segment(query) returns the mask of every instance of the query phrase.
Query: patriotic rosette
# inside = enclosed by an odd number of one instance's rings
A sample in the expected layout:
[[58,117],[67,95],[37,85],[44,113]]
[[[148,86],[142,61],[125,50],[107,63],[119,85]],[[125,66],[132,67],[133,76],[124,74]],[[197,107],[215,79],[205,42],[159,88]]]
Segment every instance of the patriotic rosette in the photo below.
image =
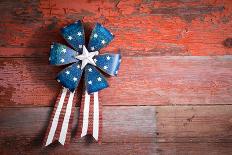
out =
[[113,34],[99,23],[98,22],[92,31],[87,48],[85,45],[85,37],[84,28],[81,21],[78,21],[63,28],[61,32],[64,38],[72,48],[59,43],[53,43],[51,46],[51,50],[49,60],[52,65],[70,65],[57,74],[57,81],[64,87],[57,98],[44,141],[45,145],[46,146],[57,140],[63,145],[70,142],[72,122],[78,93],[77,95],[76,89],[80,83],[82,75],[83,75],[84,86],[80,108],[80,112],[78,120],[77,138],[82,137],[88,134],[92,135],[97,142],[101,140],[102,125],[101,106],[99,99],[98,92],[103,89],[109,86],[106,79],[103,75],[102,72],[115,77],[117,75],[121,60],[121,54],[110,54],[108,53],[99,55],[99,50],[109,44],[114,38]]

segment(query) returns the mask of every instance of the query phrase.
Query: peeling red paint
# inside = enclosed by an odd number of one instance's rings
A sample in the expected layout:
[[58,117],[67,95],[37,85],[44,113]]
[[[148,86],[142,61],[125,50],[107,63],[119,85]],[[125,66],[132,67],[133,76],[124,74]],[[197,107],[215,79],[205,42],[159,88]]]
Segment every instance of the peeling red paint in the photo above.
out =
[[[85,25],[92,27],[96,21],[103,24],[113,32],[116,36],[115,40],[108,47],[103,50],[103,52],[108,50],[116,52],[119,48],[124,56],[147,55],[199,55],[203,56],[212,55],[227,55],[232,53],[230,49],[225,47],[222,43],[225,39],[231,37],[232,31],[232,2],[229,0],[222,0],[188,1],[184,2],[180,1],[151,1],[145,2],[140,0],[132,1],[124,1],[122,0],[113,2],[109,1],[80,1],[78,2],[70,0],[66,1],[58,0],[46,1],[26,3],[22,5],[14,6],[14,2],[8,4],[16,14],[10,14],[9,10],[3,9],[6,12],[1,15],[2,19],[0,33],[0,46],[8,48],[8,47],[21,48],[19,47],[44,48],[48,49],[43,52],[39,52],[35,55],[34,53],[26,52],[22,54],[18,52],[10,53],[4,52],[0,47],[0,52],[2,56],[48,56],[50,42],[56,41],[64,42],[59,33],[59,29],[65,25],[80,19],[84,21]],[[32,13],[32,15],[26,16],[24,12],[28,14]],[[27,22],[23,21],[28,17]],[[88,31],[92,30],[88,28]]]
[[[232,84],[231,78],[232,74],[231,70],[232,66],[232,59],[230,56],[208,57],[199,57],[188,56],[184,57],[180,56],[157,56],[155,57],[124,57],[121,66],[119,74],[117,78],[108,78],[110,88],[103,90],[102,101],[103,105],[161,105],[184,104],[231,104],[232,100],[231,96]],[[0,59],[1,64],[0,81],[0,86],[1,90],[0,97],[1,102],[0,106],[28,106],[32,105],[43,106],[49,106],[54,103],[54,100],[60,90],[60,86],[55,79],[57,73],[63,68],[50,66],[47,59],[29,58],[4,58]]]

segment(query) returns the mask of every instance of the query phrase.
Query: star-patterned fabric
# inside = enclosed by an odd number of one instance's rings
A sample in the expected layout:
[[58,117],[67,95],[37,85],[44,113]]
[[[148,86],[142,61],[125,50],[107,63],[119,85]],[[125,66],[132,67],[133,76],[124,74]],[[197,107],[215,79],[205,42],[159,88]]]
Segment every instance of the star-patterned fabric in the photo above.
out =
[[79,53],[82,52],[82,46],[85,45],[85,39],[84,28],[80,20],[76,22],[67,26],[62,29],[61,28],[61,33],[66,41]]
[[[73,92],[77,87],[80,81],[81,77],[84,72],[85,76],[85,88],[89,94],[93,93],[108,87],[109,86],[105,78],[101,73],[100,70],[108,74],[112,76],[116,76],[120,65],[121,59],[121,54],[108,54],[98,55],[100,49],[106,46],[111,42],[114,37],[110,31],[105,28],[101,25],[97,23],[93,31],[92,32],[90,40],[88,45],[88,49],[85,48],[85,44],[84,29],[81,21],[78,21],[65,27],[61,31],[61,32],[67,42],[71,45],[73,49],[61,44],[57,43],[53,43],[51,46],[50,58],[50,63],[54,65],[64,65],[72,63],[72,64],[60,72],[57,77],[57,81],[63,86]],[[96,69],[98,68],[101,70]]]
[[75,51],[72,49],[64,45],[57,43],[53,43],[51,46],[50,56],[49,60],[50,58],[50,64],[55,65],[64,65],[72,63],[77,61],[74,56],[76,55],[76,51]]
[[97,51],[106,46],[112,41],[114,37],[112,33],[110,33],[110,31],[103,27],[101,24],[97,23],[91,34],[90,39],[88,46],[88,50],[91,51]]
[[87,65],[85,68],[85,85],[88,92],[89,93],[96,92],[109,86],[106,80],[102,74],[93,66],[91,65]]
[[68,88],[69,90],[73,92],[76,88],[78,85],[81,78],[81,77],[83,70],[81,70],[80,62],[76,62],[78,63],[75,63],[69,66],[60,72],[57,77],[57,81],[61,83],[64,87]]
[[95,60],[95,62],[98,68],[99,68],[106,73],[112,76],[116,76],[118,73],[119,66],[121,61],[121,55],[119,54],[109,54],[108,53],[101,55],[97,55],[94,60]]

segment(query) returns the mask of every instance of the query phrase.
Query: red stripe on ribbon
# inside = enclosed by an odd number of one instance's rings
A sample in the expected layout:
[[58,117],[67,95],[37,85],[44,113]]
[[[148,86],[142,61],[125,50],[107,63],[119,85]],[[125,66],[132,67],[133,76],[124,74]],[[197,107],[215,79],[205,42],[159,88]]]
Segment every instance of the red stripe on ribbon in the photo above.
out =
[[83,125],[83,115],[84,107],[85,99],[85,95],[83,92],[81,100],[79,113],[78,120],[78,127],[76,135],[76,137],[78,140],[81,136]]
[[[43,143],[46,146],[52,143],[56,140],[59,140],[64,120],[65,115],[67,111],[67,107],[69,99],[70,98],[71,98],[70,100],[72,104],[70,106],[71,109],[70,118],[65,121],[69,121],[68,124],[66,136],[64,140],[66,145],[70,143],[71,135],[71,130],[72,126],[75,107],[77,100],[77,95],[74,94],[73,99],[70,96],[72,92],[71,92],[65,88],[63,88],[63,89],[59,94],[56,100],[53,111],[52,112],[47,130],[45,136]],[[59,115],[56,116],[58,116],[58,120],[56,125],[54,125],[55,120],[54,117],[58,110],[58,106],[60,109],[61,107]],[[62,94],[64,98],[64,102],[62,102]],[[54,132],[50,131],[53,130]],[[52,134],[53,132],[54,134],[54,135]],[[52,125],[53,123],[53,127]],[[49,135],[50,133],[50,137]],[[53,128],[55,129],[52,129]]]
[[[70,142],[71,136],[71,132],[75,107],[77,100],[78,96],[71,92],[65,88],[63,88],[63,89],[59,94],[55,103],[54,108],[52,112],[48,127],[45,136],[44,141],[44,145],[46,146],[52,143],[56,140],[57,140],[63,145],[69,144]],[[82,98],[80,106],[78,121],[78,127],[76,137],[79,138],[84,136],[88,134],[94,135],[95,140],[99,143],[101,143],[102,139],[102,107],[98,93],[96,93],[89,95],[89,94],[85,92],[85,94],[82,94]],[[85,118],[84,122],[83,118]]]
[[[83,126],[84,108],[86,103],[85,102],[86,93],[83,93],[82,96],[82,98],[80,106],[78,121],[78,127],[76,135],[76,139],[77,139],[81,138],[82,130],[83,130]],[[88,125],[87,134],[89,134],[93,135],[93,128],[94,112],[94,96],[92,93],[90,96],[89,110],[88,119]],[[99,103],[99,126],[98,139],[98,143],[101,143],[102,141],[102,106],[100,101],[100,97],[98,95]]]
[[[54,117],[55,113],[57,109],[57,107],[61,97],[62,91],[59,92],[61,93],[59,93],[54,106],[52,113],[50,117],[49,124],[47,128],[45,136],[43,141],[43,145],[47,145],[46,144],[48,137],[51,127]],[[52,142],[56,141],[55,140],[55,138],[53,138]]]
[[89,112],[88,125],[87,134],[92,134],[93,132],[93,95],[90,95],[90,99]]

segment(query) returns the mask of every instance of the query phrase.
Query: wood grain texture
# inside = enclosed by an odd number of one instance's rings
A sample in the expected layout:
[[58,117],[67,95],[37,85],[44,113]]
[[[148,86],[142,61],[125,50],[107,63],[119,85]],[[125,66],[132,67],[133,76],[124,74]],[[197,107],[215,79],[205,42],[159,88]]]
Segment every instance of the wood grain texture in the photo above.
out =
[[232,136],[232,129],[231,131],[232,123],[232,115],[231,113],[232,109],[232,105],[219,105],[217,106],[176,106],[160,107],[156,108],[157,130],[159,142],[200,142],[216,142],[220,143],[227,142],[231,142]]
[[52,147],[44,148],[36,147],[29,144],[25,146],[23,144],[16,146],[8,146],[2,149],[0,153],[4,155],[13,155],[17,154],[21,155],[37,155],[41,154],[42,155],[46,154],[51,155],[94,155],[107,155],[111,154],[116,155],[137,155],[141,154],[146,155],[187,155],[185,154],[192,155],[197,155],[201,154],[208,155],[231,155],[231,143],[104,143],[100,145],[96,144],[75,143],[68,146],[70,147],[63,148],[65,147],[53,145]]
[[[9,0],[0,2],[0,116],[0,154],[7,155],[24,154],[97,154],[101,155],[116,154],[122,155],[135,154],[153,155],[157,154],[166,155],[197,155],[201,154],[208,155],[230,155],[232,151],[232,52],[232,0],[226,0],[115,0],[97,1],[83,0],[79,1],[67,0]],[[72,139],[70,146],[64,147],[55,144],[46,148],[42,148],[42,142],[56,97],[61,89],[60,85],[54,80],[57,74],[64,67],[56,67],[48,65],[49,50],[51,42],[59,42],[67,45],[59,32],[60,28],[79,19],[84,22],[87,41],[95,22],[101,23],[105,26],[116,36],[113,42],[107,47],[101,50],[101,54],[110,51],[114,53],[120,50],[123,57],[118,77],[109,79],[110,88],[102,91],[100,95],[103,106],[103,141],[102,145],[95,144],[90,137],[82,140]],[[77,129],[77,108],[75,113],[72,137],[74,137]]]
[[120,49],[123,55],[131,56],[158,55],[199,55],[203,56],[212,55],[223,55],[232,54],[232,50],[223,43],[227,38],[231,38],[232,16],[232,5],[231,0],[222,0],[218,1],[212,0],[197,0],[180,1],[176,0],[168,1],[145,1],[141,0],[133,1],[115,0],[117,1],[89,1],[85,0],[81,1],[43,0],[34,0],[32,1],[0,1],[0,8],[1,12],[0,17],[0,56],[21,57],[21,56],[34,57],[41,56],[48,57],[49,49],[51,42],[56,41],[65,43],[59,33],[59,29],[64,26],[79,19],[83,20],[88,37],[95,22],[99,22],[103,24],[113,32],[116,36],[115,40],[104,50],[116,51]]
[[[96,151],[100,154],[107,154],[114,151],[117,154],[137,154],[141,153],[150,154],[156,153],[165,154],[185,154],[189,153],[191,154],[204,153],[208,154],[219,153],[229,154],[231,150],[232,140],[232,133],[231,126],[232,112],[231,114],[232,106],[231,105],[223,106],[216,106],[136,106],[132,107],[124,106],[105,106],[103,109],[103,145],[97,145],[92,142],[91,138],[87,138],[84,140],[73,140],[69,148],[59,147],[55,144],[45,149],[41,147],[42,136],[49,120],[49,112],[51,112],[51,108],[47,107],[39,108],[1,108],[0,117],[0,143],[3,147],[2,151],[6,153],[13,152],[18,152],[22,154],[41,153],[59,153],[64,154],[68,152],[73,153],[90,154]],[[73,132],[75,133],[76,123],[77,125],[77,116],[73,119],[76,120],[73,126]]]
[[[182,57],[177,56],[175,57],[163,57],[125,57],[123,58],[118,77],[114,78],[109,78],[110,87],[102,91],[102,105],[164,105],[187,104],[232,104],[232,56],[198,57],[191,56]],[[0,101],[0,106],[49,106],[54,104],[54,101],[61,88],[58,82],[54,80],[58,72],[61,71],[62,67],[56,67],[48,65],[48,59],[26,58],[16,58],[12,59],[2,58],[0,60],[1,65],[0,76],[0,84],[1,88]]]

